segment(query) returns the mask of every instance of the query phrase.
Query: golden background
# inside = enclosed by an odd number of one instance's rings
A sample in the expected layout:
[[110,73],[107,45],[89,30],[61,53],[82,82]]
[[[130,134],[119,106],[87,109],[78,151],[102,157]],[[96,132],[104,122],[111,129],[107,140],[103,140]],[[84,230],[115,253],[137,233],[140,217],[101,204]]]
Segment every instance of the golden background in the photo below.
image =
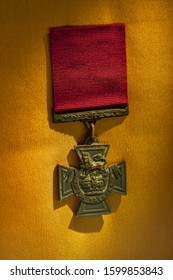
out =
[[[173,162],[172,158],[173,98],[173,39],[172,34],[173,16],[173,0],[142,1],[120,0],[114,1],[38,0],[0,0],[0,64],[1,68],[0,93],[0,180],[0,259],[173,259]],[[52,83],[49,44],[49,27],[65,25],[102,24],[107,23],[126,23],[127,60],[129,105],[130,113],[128,117],[118,119],[112,118],[99,121],[96,126],[97,135],[101,143],[107,143],[111,145],[107,158],[108,165],[125,158],[127,165],[128,196],[121,196],[114,193],[109,197],[108,202],[112,209],[112,215],[77,218],[73,215],[79,204],[78,198],[72,197],[59,204],[58,198],[56,168],[57,164],[77,166],[77,157],[72,149],[76,144],[84,142],[87,132],[83,123],[53,124],[51,115],[52,105]]]

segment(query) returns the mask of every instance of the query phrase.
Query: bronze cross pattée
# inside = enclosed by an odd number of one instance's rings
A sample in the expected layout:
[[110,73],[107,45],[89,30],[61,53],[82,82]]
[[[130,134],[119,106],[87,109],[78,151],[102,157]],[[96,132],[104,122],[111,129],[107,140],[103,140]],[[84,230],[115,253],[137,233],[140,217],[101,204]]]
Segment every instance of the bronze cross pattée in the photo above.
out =
[[95,215],[110,214],[111,211],[106,201],[111,192],[116,192],[122,194],[126,194],[126,168],[125,161],[115,164],[106,167],[106,156],[109,148],[109,144],[100,144],[94,141],[94,142],[89,144],[83,145],[79,145],[75,147],[76,152],[79,158],[79,170],[71,167],[58,166],[59,180],[59,194],[60,202],[72,195],[76,195],[81,201],[81,203],[77,212],[76,216],[88,216]]

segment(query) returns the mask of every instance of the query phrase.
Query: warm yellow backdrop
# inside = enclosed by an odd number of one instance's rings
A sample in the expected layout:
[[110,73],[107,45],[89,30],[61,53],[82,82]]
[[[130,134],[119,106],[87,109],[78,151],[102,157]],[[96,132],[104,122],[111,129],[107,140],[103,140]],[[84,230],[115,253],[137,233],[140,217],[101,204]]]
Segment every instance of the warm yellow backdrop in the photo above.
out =
[[[173,138],[172,130],[173,126],[173,30],[173,0],[157,0],[116,0],[82,0],[0,0],[0,77],[0,164],[0,259],[173,259],[173,162],[172,158]],[[107,159],[109,164],[125,158],[127,165],[128,196],[124,197],[113,193],[108,200],[113,212],[111,215],[94,217],[75,218],[74,213],[78,205],[78,198],[72,197],[60,205],[57,199],[57,187],[56,164],[77,166],[77,158],[72,148],[78,143],[83,142],[86,135],[85,127],[80,123],[54,125],[51,118],[52,102],[52,86],[48,37],[49,27],[64,25],[120,23],[127,23],[127,45],[128,83],[130,116],[117,120],[112,118],[99,121],[96,127],[97,134],[101,143],[110,143],[111,147]]]

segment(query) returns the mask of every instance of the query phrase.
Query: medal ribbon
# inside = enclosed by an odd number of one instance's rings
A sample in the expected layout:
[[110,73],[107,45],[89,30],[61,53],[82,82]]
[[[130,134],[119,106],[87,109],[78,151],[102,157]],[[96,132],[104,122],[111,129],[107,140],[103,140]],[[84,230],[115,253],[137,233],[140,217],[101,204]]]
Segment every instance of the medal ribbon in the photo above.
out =
[[54,111],[57,113],[61,113],[109,108],[122,107],[128,105],[127,90],[126,55],[125,44],[125,24],[107,24],[109,25],[77,26],[56,27],[50,29],[50,39],[52,63],[54,99]]

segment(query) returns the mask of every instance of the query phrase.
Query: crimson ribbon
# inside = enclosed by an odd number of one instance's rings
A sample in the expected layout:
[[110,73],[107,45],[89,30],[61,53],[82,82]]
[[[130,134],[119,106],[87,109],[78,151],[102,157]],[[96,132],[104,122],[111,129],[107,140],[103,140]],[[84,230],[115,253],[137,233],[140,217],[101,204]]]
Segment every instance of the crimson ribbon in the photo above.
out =
[[124,106],[128,104],[127,91],[126,55],[125,44],[125,24],[109,24],[107,25],[77,26],[54,27],[50,29],[50,38],[52,63],[54,98],[54,111],[58,113],[108,108],[112,108]]

